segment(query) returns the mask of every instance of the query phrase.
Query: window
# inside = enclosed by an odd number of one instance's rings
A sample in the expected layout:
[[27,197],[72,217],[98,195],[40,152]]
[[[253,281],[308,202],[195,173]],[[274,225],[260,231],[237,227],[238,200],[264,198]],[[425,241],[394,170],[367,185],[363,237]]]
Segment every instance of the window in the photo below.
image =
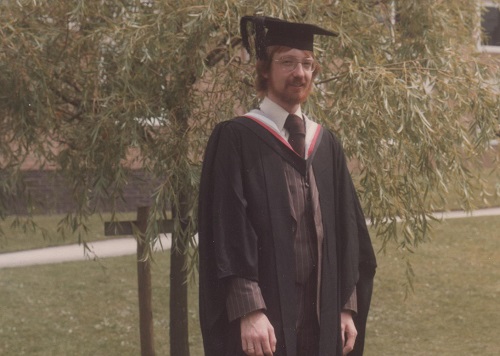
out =
[[481,51],[496,53],[500,53],[500,9],[499,5],[490,1],[481,1],[480,13],[481,23],[482,35],[478,41],[478,46]]

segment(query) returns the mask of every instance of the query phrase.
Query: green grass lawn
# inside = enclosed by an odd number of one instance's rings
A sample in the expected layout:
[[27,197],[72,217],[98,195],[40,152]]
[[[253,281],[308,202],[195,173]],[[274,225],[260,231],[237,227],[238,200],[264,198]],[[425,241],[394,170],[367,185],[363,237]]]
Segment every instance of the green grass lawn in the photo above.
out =
[[[434,241],[421,246],[411,260],[416,274],[414,293],[404,300],[404,264],[398,251],[389,249],[385,255],[378,254],[378,268],[368,327],[365,356],[434,355],[500,355],[500,340],[497,334],[500,327],[500,217],[484,217],[453,220],[435,225]],[[135,261],[133,256],[104,259],[99,263],[90,261],[0,270],[0,355],[139,355],[139,339]],[[168,355],[168,253],[156,253],[153,271],[153,286],[156,351],[158,355]],[[197,287],[193,282],[190,287],[189,305],[191,356],[203,356],[197,318]],[[375,240],[376,248],[381,245]]]
[[436,225],[434,233],[434,241],[421,246],[412,258],[412,262],[416,276],[414,294],[404,301],[404,289],[400,287],[405,278],[402,273],[403,265],[396,251],[391,251],[384,256],[378,255],[379,266],[375,282],[375,288],[368,328],[367,356],[391,355],[500,355],[500,340],[497,335],[500,328],[500,217],[484,217],[453,220]]
[[[0,270],[0,351],[0,355],[45,355],[50,356],[65,355],[140,355],[138,320],[136,268],[134,256],[104,259],[99,263],[90,261]],[[152,275],[155,337],[157,355],[168,355],[168,253],[156,253]],[[189,316],[192,329],[191,336],[193,347],[193,355],[202,355],[200,334],[197,326],[196,287],[191,287]]]

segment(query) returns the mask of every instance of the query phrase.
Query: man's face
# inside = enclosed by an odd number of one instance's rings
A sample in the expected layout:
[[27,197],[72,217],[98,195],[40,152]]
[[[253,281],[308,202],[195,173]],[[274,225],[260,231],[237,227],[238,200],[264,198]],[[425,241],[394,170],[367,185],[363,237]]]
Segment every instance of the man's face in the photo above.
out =
[[[286,109],[294,109],[306,100],[312,89],[312,80],[313,72],[307,69],[307,64],[314,60],[308,53],[302,50],[295,49],[291,49],[283,52],[279,52],[274,54],[270,70],[268,74],[268,89],[267,94],[270,99]],[[296,68],[292,70],[290,64],[296,63]]]

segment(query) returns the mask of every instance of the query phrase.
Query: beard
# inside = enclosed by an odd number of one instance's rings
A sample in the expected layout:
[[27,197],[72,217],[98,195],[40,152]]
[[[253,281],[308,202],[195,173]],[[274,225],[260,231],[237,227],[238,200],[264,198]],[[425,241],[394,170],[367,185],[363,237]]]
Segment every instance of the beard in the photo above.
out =
[[268,83],[268,91],[271,91],[276,98],[285,103],[293,105],[297,104],[301,104],[306,101],[308,97],[312,90],[312,79],[308,81],[297,79],[292,79],[284,83],[283,88],[278,88],[272,80],[271,77]]

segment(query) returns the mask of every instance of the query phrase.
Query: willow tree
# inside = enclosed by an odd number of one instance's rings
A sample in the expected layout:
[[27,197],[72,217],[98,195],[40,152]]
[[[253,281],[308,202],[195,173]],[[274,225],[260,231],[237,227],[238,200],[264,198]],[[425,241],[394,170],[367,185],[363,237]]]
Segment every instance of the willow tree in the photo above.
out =
[[[99,211],[95,201],[120,199],[129,173],[129,162],[134,159],[156,183],[146,238],[150,243],[156,239],[157,220],[165,216],[169,201],[176,222],[171,253],[171,355],[188,355],[186,281],[196,226],[196,203],[201,159],[208,135],[214,125],[258,104],[253,88],[253,65],[241,48],[238,26],[241,15],[260,14],[316,24],[340,33],[337,39],[320,39],[315,52],[323,67],[313,95],[306,105],[306,111],[337,133],[352,161],[359,193],[367,214],[384,246],[388,243],[408,252],[426,239],[431,211],[446,208],[446,197],[453,188],[462,197],[464,208],[471,208],[471,189],[481,178],[471,165],[489,149],[499,115],[498,79],[494,61],[486,60],[475,48],[480,13],[475,3],[468,0],[446,1],[422,0],[375,1],[361,0],[256,1],[240,0],[104,0],[100,1],[66,0],[4,0],[0,5],[0,147],[2,176],[0,198],[19,193],[23,183],[19,169],[28,152],[43,164],[54,164],[72,185],[77,208],[63,219],[71,229],[85,229],[85,218]],[[5,217],[7,207],[0,205],[0,217]],[[395,229],[400,218],[404,229]]]

